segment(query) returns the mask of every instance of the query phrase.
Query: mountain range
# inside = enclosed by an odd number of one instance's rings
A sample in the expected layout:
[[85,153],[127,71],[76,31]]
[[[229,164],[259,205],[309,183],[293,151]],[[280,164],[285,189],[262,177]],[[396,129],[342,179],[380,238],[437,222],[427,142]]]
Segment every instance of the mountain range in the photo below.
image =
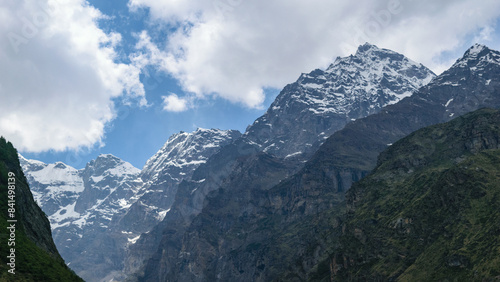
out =
[[48,216],[53,230],[54,240],[66,262],[83,278],[90,281],[107,280],[119,275],[128,245],[133,244],[143,232],[147,232],[164,218],[170,207],[176,192],[176,185],[185,178],[190,176],[193,170],[203,162],[220,147],[241,135],[238,131],[228,131],[199,129],[192,133],[181,132],[172,136],[158,152],[146,164],[141,171],[130,164],[112,155],[102,155],[87,164],[84,169],[78,170],[62,163],[48,164],[26,159],[20,156],[21,164],[25,172],[35,199]]
[[[21,163],[36,199],[51,221],[55,242],[63,257],[80,276],[89,281],[130,280],[151,281],[287,281],[360,279],[378,277],[383,280],[401,276],[423,278],[432,276],[404,276],[407,270],[395,264],[393,274],[377,271],[385,264],[377,264],[379,238],[372,238],[365,224],[358,227],[356,203],[365,199],[354,192],[369,189],[351,185],[369,185],[370,173],[377,167],[372,175],[376,175],[384,160],[379,154],[396,147],[398,140],[423,127],[445,122],[483,107],[500,108],[500,53],[481,45],[474,45],[448,70],[437,76],[425,67],[395,52],[364,43],[352,56],[337,59],[325,70],[317,70],[301,75],[297,81],[285,87],[263,116],[257,119],[245,132],[199,129],[192,133],[181,132],[172,136],[141,170],[111,155],[102,155],[79,171],[62,163],[48,164],[21,158]],[[390,168],[397,169],[422,165],[434,166],[433,162],[426,162],[413,155]],[[473,259],[463,255],[468,259],[451,259],[453,265],[476,265]],[[426,146],[445,147],[432,136],[424,136]],[[386,218],[392,218],[396,210],[384,210]],[[363,202],[369,212],[375,202]],[[386,197],[384,203],[390,203],[394,197]],[[482,277],[495,274],[482,271]],[[444,154],[448,158],[463,158]],[[370,249],[364,245],[370,241]]]
[[[175,281],[224,281],[230,279],[241,281],[266,281],[280,278],[286,281],[310,279],[311,272],[325,256],[329,255],[328,241],[321,230],[329,230],[334,234],[332,227],[340,224],[338,219],[322,222],[321,212],[331,212],[341,216],[345,193],[353,183],[369,174],[376,164],[378,154],[399,139],[422,127],[448,121],[453,118],[482,107],[500,107],[499,85],[500,57],[498,52],[481,45],[474,45],[449,69],[410,96],[397,103],[384,107],[380,112],[349,123],[343,129],[332,134],[300,170],[277,183],[270,182],[262,184],[262,177],[252,181],[252,176],[244,177],[238,170],[230,178],[229,185],[220,185],[206,197],[203,210],[191,220],[189,225],[168,220],[176,214],[168,214],[164,221],[163,234],[157,253],[148,261],[140,280],[149,281],[168,279]],[[270,157],[259,155],[268,162],[257,161],[253,167],[265,172],[286,170],[276,162],[272,162]],[[279,177],[269,176],[273,181]],[[246,166],[244,171],[251,170]]]

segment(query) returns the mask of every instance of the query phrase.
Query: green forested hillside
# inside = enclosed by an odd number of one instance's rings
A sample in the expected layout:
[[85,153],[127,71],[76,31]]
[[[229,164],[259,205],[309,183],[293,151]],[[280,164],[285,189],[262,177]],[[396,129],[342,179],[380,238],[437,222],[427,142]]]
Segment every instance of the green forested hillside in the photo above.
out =
[[315,279],[342,281],[348,280],[447,281],[495,281],[500,279],[500,112],[496,110],[482,109],[446,123],[424,128],[397,142],[380,155],[378,165],[372,174],[354,185],[346,195],[347,213],[340,238],[336,239],[330,258],[322,264],[330,266],[320,275],[315,275]]
[[[0,281],[83,281],[67,267],[57,251],[51,236],[49,221],[34,201],[19,163],[17,152],[10,142],[7,142],[4,138],[0,138],[0,206],[1,210],[0,215],[0,254],[1,258],[0,271]],[[8,197],[9,171],[15,175],[15,188],[15,206],[11,203],[10,208],[15,208],[15,222],[7,222],[8,218]],[[7,227],[15,223],[15,239],[10,241],[16,243],[9,246],[10,233]],[[10,263],[11,248],[15,250],[15,268],[14,270],[6,263]]]

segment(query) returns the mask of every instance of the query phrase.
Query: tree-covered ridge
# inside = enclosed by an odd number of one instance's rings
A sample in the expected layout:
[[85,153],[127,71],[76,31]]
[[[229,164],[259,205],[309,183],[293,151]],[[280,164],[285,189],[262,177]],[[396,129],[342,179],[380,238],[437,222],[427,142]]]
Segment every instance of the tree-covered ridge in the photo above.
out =
[[[46,217],[34,201],[19,163],[17,152],[11,143],[0,137],[0,206],[2,210],[0,214],[0,254],[1,258],[0,271],[0,281],[83,281],[67,267],[57,251],[51,237],[49,222]],[[9,245],[10,231],[6,228],[13,223],[7,223],[9,206],[15,208],[15,237],[15,241]],[[9,172],[15,175],[15,205],[9,205],[8,198]],[[11,249],[15,249],[15,267],[14,271],[8,264],[11,259],[6,257],[11,255]],[[14,199],[10,193],[10,199]]]
[[380,155],[378,165],[372,174],[354,185],[346,195],[347,211],[340,238],[335,240],[329,260],[323,262],[323,273],[314,278],[326,280],[332,278],[336,281],[355,280],[445,281],[487,281],[500,279],[500,180],[500,111],[483,109],[445,123],[421,129],[394,144]]

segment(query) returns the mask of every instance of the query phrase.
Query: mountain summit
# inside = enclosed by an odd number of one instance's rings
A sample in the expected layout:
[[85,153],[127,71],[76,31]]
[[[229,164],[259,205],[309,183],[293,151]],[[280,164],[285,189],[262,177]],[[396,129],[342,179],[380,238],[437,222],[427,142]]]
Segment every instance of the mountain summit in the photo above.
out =
[[472,71],[482,70],[485,66],[492,63],[495,64],[500,64],[500,52],[491,49],[484,45],[479,44],[475,44],[475,45],[468,49],[465,53],[463,57],[456,61],[452,68],[457,67],[468,68]]
[[262,146],[263,151],[281,157],[290,157],[294,156],[305,159],[318,148],[320,144],[334,132],[342,128],[346,123],[377,112],[386,105],[395,103],[405,97],[411,96],[414,91],[430,82],[436,76],[433,72],[421,64],[415,62],[398,53],[366,43],[358,48],[356,54],[342,58],[338,57],[326,70],[316,69],[309,73],[301,75],[295,83],[287,85],[272,104],[265,114],[256,120],[247,130],[245,137]]

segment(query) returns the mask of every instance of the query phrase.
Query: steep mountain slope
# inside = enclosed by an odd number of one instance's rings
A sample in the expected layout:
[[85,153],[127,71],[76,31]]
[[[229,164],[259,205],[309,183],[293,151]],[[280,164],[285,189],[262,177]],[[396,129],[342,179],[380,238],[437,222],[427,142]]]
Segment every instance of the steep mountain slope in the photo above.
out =
[[[0,249],[1,256],[0,281],[83,281],[74,274],[65,264],[58,252],[52,239],[49,222],[47,218],[35,202],[28,186],[27,181],[21,169],[16,149],[2,137],[0,141],[0,205],[4,210],[0,216],[0,223],[2,242]],[[14,187],[14,194],[8,192],[10,187]],[[10,207],[15,211],[7,212]],[[7,220],[17,220],[14,222],[7,222]],[[10,218],[10,214],[15,215]]]
[[[170,271],[177,271],[176,262],[181,250],[183,234],[196,216],[208,204],[205,200],[206,195],[213,191],[252,188],[263,190],[271,188],[287,176],[297,171],[330,134],[341,128],[352,119],[358,118],[380,110],[384,104],[396,102],[430,80],[434,76],[431,71],[397,53],[367,44],[360,47],[356,55],[341,59],[340,58],[325,71],[317,70],[301,76],[298,81],[285,87],[266,113],[247,129],[246,133],[232,144],[223,148],[195,171],[191,180],[181,183],[173,206],[163,222],[149,233],[143,235],[130,250],[126,267],[130,273],[140,269],[144,260],[157,250],[157,246],[163,245],[152,258],[147,268],[141,268],[149,280],[164,279],[173,275]],[[250,193],[237,200],[248,201]],[[337,107],[337,112],[329,107]]]
[[140,170],[118,158],[109,154],[102,155],[87,164],[85,168],[79,172],[84,184],[84,189],[74,204],[65,207],[61,207],[60,211],[48,217],[54,221],[53,227],[54,237],[63,257],[69,262],[71,267],[83,278],[89,281],[93,281],[97,275],[106,275],[110,270],[107,264],[114,263],[119,260],[122,252],[121,248],[137,235],[128,233],[112,232],[111,227],[114,218],[124,214],[131,205],[137,198],[143,183],[139,177]]
[[[220,148],[230,143],[241,136],[241,132],[233,130],[205,129],[199,128],[191,133],[182,132],[172,135],[160,150],[152,157],[146,163],[141,172],[140,177],[144,183],[143,187],[141,188],[142,194],[139,200],[134,203],[128,210],[126,215],[117,222],[121,229],[139,234],[148,231],[162,220],[174,201],[178,186],[181,181],[191,179],[193,173],[195,169],[206,162],[209,157],[218,152]],[[150,208],[152,206],[161,208],[161,211],[156,212]]]
[[358,48],[356,54],[343,58],[339,58],[325,70],[317,69],[307,74],[302,74],[297,81],[286,86],[264,115],[257,119],[247,130],[245,137],[261,146],[263,151],[282,158],[291,157],[307,160],[317,149],[321,143],[333,133],[342,128],[349,122],[378,112],[383,106],[396,103],[403,98],[410,96],[417,89],[431,81],[435,76],[429,69],[422,65],[412,61],[401,54],[366,43]]
[[[333,227],[341,224],[342,207],[337,208],[343,200],[345,191],[356,181],[362,178],[375,167],[378,154],[399,139],[422,127],[446,121],[475,109],[487,106],[500,107],[500,53],[480,45],[474,45],[447,71],[409,97],[396,104],[387,106],[379,113],[353,122],[331,136],[305,166],[296,174],[273,187],[266,185],[251,186],[244,182],[228,182],[236,185],[227,185],[223,182],[208,195],[198,215],[189,219],[192,224],[186,224],[187,220],[172,221],[173,225],[163,229],[165,235],[156,256],[148,262],[143,279],[149,281],[168,278],[174,281],[224,281],[229,279],[239,281],[267,281],[278,278],[287,281],[311,279],[310,274],[328,253],[331,237],[324,237],[325,231],[334,234],[339,231]],[[182,213],[189,202],[183,201],[178,213]],[[173,226],[181,226],[176,231]]]
[[189,179],[196,168],[219,149],[241,135],[238,131],[227,131],[212,129],[199,129],[191,133],[174,134],[165,144],[146,164],[142,171],[112,155],[100,155],[96,160],[90,161],[84,169],[77,170],[62,163],[46,164],[36,161],[20,158],[36,199],[49,216],[54,234],[54,239],[64,258],[75,271],[88,281],[97,281],[123,278],[121,271],[128,246],[133,245],[142,232],[147,232],[162,219],[168,211],[175,195],[178,183],[184,179]]
[[500,262],[500,213],[498,209],[500,202],[500,116],[499,110],[483,109],[456,119],[450,122],[422,129],[395,143],[380,155],[378,166],[371,175],[353,186],[347,193],[347,204],[349,212],[342,227],[342,236],[336,240],[336,247],[327,262],[332,270],[323,277],[338,281],[366,279],[416,281],[485,281],[500,277],[498,266]]

